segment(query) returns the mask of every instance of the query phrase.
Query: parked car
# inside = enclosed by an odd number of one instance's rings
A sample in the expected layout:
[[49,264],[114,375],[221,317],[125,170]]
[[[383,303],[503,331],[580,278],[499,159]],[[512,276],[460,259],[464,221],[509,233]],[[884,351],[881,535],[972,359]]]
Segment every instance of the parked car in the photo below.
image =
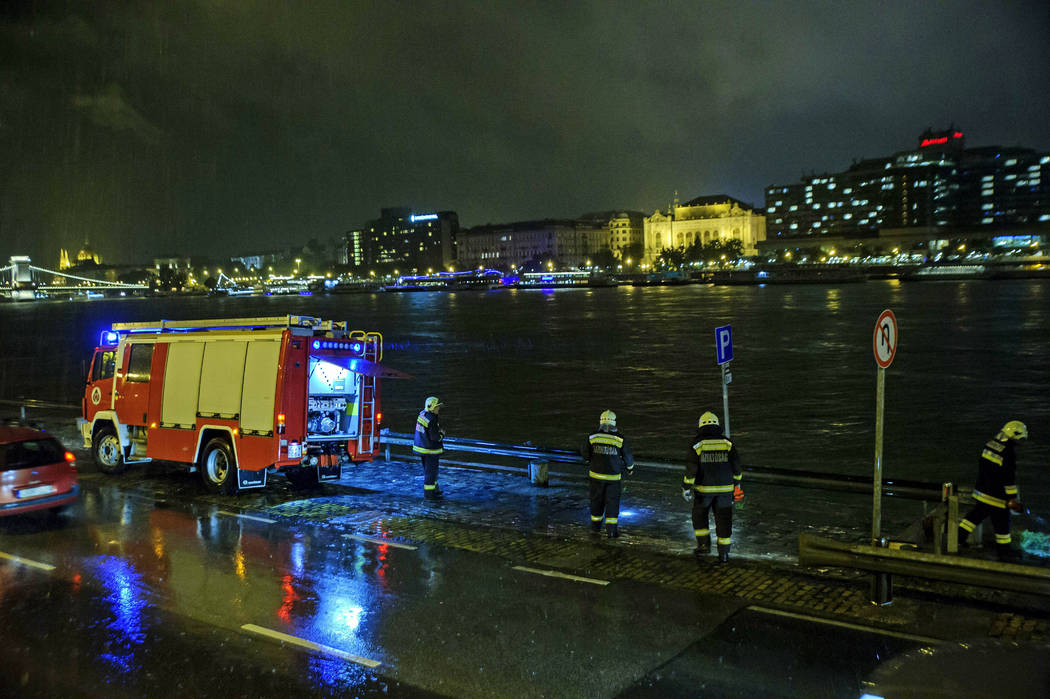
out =
[[41,430],[23,426],[0,425],[0,517],[43,509],[59,510],[75,501],[79,494],[75,461],[75,456],[64,448],[55,437]]

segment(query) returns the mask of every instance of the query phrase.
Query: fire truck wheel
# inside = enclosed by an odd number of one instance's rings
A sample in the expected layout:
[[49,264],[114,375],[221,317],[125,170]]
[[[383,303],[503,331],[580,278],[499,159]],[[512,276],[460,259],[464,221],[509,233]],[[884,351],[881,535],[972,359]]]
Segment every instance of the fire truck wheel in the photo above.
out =
[[101,427],[95,435],[92,450],[95,463],[103,473],[115,475],[125,472],[126,466],[121,443],[112,427]]
[[224,494],[233,494],[237,492],[237,468],[231,447],[225,438],[219,437],[210,440],[206,445],[203,451],[199,467],[205,487],[212,492]]

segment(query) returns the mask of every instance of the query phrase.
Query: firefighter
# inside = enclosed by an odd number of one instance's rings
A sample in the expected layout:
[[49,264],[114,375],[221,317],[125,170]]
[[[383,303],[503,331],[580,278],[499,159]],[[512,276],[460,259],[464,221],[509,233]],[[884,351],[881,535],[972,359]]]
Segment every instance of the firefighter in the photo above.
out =
[[968,536],[984,518],[990,517],[995,533],[996,546],[998,558],[1004,561],[1016,560],[1019,556],[1011,547],[1010,520],[1010,511],[1024,513],[1015,479],[1016,456],[1015,452],[1017,443],[1028,436],[1026,425],[1018,420],[1011,420],[990,440],[985,444],[978,460],[978,474],[973,493],[976,504],[959,524],[959,543],[965,544]]
[[442,495],[437,483],[439,458],[443,451],[443,444],[444,432],[440,426],[438,417],[442,404],[436,396],[426,398],[424,409],[418,414],[415,428],[413,452],[420,455],[424,473],[424,497],[428,499],[440,499]]
[[732,519],[734,503],[744,497],[740,485],[742,473],[738,454],[734,443],[724,436],[717,416],[708,410],[699,417],[697,432],[691,450],[682,484],[683,500],[693,501],[692,519],[697,545],[695,554],[699,557],[710,553],[709,513],[713,507],[715,516],[718,558],[721,563],[727,563],[731,546]]
[[601,413],[598,431],[590,434],[581,452],[589,464],[590,515],[592,531],[600,534],[603,520],[606,526],[608,538],[619,537],[618,520],[622,488],[621,479],[624,472],[628,475],[633,474],[633,455],[623,436],[617,430],[615,413],[607,410]]

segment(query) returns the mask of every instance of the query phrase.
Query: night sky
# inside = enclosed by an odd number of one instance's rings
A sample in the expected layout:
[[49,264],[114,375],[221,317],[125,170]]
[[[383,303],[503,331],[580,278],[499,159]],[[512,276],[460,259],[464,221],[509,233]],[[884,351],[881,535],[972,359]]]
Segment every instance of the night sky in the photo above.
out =
[[1050,2],[767,2],[763,3],[527,2],[501,3],[160,1],[156,2],[7,2],[0,3],[0,260],[24,252],[45,266],[55,265],[60,246],[77,251],[86,234],[106,262],[148,262],[154,255],[171,253],[226,256],[332,238],[377,216],[381,205],[457,211],[464,226],[623,208],[647,211],[699,195],[725,193],[762,207],[764,186],[797,181],[805,171],[842,171],[854,158],[879,156],[914,147],[921,130],[956,124],[971,146],[1002,144],[1050,150]]

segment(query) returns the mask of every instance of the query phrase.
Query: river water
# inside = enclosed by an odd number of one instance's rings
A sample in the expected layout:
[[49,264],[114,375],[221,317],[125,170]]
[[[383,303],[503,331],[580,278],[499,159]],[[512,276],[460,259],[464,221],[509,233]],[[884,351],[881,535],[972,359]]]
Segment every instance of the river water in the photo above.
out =
[[614,409],[639,458],[685,458],[699,414],[708,409],[722,416],[721,376],[715,362],[714,328],[731,323],[735,356],[729,393],[731,431],[746,464],[870,475],[873,463],[876,373],[871,344],[876,318],[885,307],[894,310],[902,332],[897,355],[886,376],[885,476],[972,484],[979,447],[1008,419],[1024,420],[1032,436],[1019,453],[1019,482],[1025,501],[1043,516],[1050,511],[1050,285],[1039,281],[871,282],[839,285],[706,286],[487,291],[219,298],[177,298],[9,303],[0,305],[0,398],[26,397],[79,403],[81,369],[101,331],[112,322],[302,314],[349,321],[353,328],[383,332],[386,364],[412,375],[413,379],[383,383],[384,426],[408,433],[426,395],[439,395],[445,403],[441,418],[449,435],[562,447],[576,445],[605,409]]

